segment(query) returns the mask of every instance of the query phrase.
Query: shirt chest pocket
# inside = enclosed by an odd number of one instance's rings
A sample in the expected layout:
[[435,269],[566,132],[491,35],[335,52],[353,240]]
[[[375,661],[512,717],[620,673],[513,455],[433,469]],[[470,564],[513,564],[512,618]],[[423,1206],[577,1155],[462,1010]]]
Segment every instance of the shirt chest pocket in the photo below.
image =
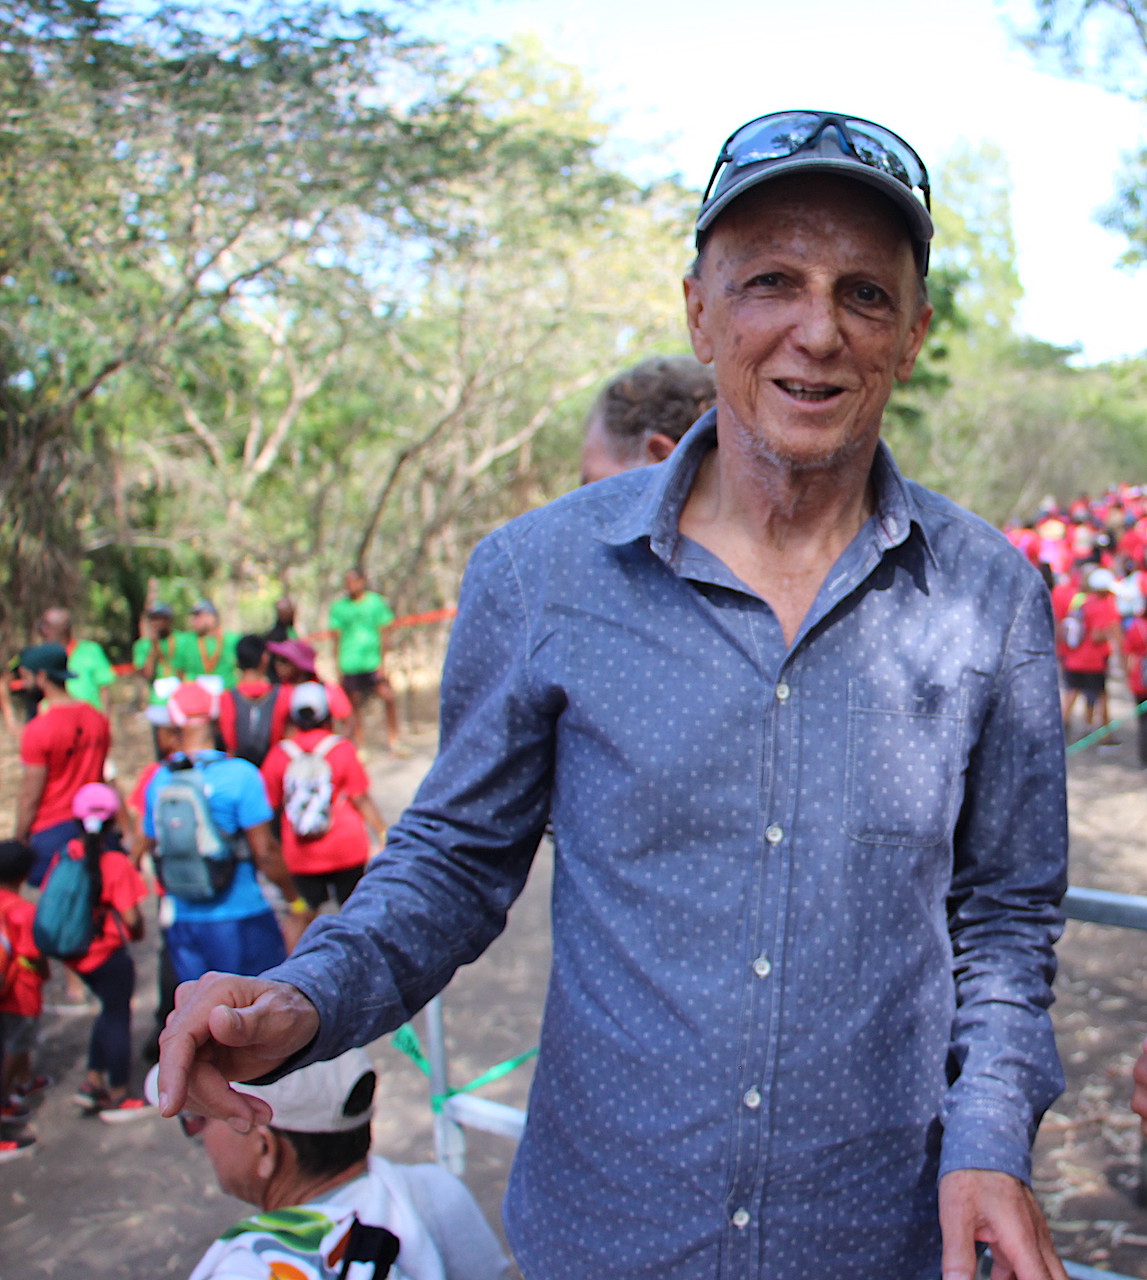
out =
[[925,684],[896,686],[858,678],[849,681],[844,822],[846,836],[859,842],[910,847],[936,844],[947,840],[952,830],[961,793],[965,759],[966,694],[961,689]]

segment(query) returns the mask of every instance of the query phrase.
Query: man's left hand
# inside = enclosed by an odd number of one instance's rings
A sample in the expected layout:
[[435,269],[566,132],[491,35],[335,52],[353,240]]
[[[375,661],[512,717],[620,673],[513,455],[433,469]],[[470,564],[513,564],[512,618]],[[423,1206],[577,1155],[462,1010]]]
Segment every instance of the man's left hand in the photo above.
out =
[[946,1174],[939,1183],[939,1215],[943,1241],[942,1280],[974,1280],[977,1265],[975,1244],[982,1241],[991,1247],[993,1262],[990,1280],[1067,1280],[1066,1273],[1056,1254],[1047,1224],[1030,1188],[1010,1175],[990,1170],[962,1169]]

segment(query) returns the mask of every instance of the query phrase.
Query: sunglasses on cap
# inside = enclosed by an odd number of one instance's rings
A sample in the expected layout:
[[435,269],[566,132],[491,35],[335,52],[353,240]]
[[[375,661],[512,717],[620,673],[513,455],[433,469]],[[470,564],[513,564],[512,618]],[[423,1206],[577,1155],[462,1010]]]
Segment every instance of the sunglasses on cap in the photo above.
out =
[[882,126],[860,118],[816,111],[791,111],[764,115],[742,126],[728,138],[722,148],[704,192],[703,205],[708,202],[728,166],[737,168],[756,163],[787,158],[815,145],[828,129],[835,131],[841,151],[867,166],[891,176],[911,190],[920,190],[926,210],[930,210],[930,183],[925,165],[913,148],[898,135]]

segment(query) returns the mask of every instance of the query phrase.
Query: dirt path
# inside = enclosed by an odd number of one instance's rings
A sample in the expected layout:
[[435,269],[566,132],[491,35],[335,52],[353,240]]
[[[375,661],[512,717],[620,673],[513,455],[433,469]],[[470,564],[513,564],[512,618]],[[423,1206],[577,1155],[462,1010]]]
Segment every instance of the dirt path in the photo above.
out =
[[[176,1124],[151,1120],[116,1128],[79,1115],[67,1099],[80,1080],[88,1018],[45,1016],[42,1062],[59,1080],[33,1117],[40,1142],[36,1157],[0,1167],[0,1280],[31,1280],[82,1273],[93,1280],[142,1280],[185,1276],[217,1233],[243,1213],[243,1206],[217,1190],[201,1146],[185,1141]],[[1061,946],[1056,1020],[1070,1085],[1043,1127],[1037,1146],[1037,1184],[1066,1258],[1147,1278],[1147,1212],[1137,1207],[1139,1128],[1127,1109],[1129,1067],[1147,1030],[1142,992],[1147,989],[1147,935],[1072,923]],[[445,997],[453,1083],[460,1084],[534,1043],[549,960],[548,923],[549,853],[545,846],[505,934],[481,960],[460,974]],[[1073,845],[1072,883],[1147,894],[1147,777],[1136,765],[1131,732],[1124,731],[1120,747],[1073,756],[1070,767]],[[410,1062],[383,1041],[371,1047],[381,1078],[375,1145],[392,1158],[411,1162],[433,1158],[426,1080]],[[379,755],[369,764],[377,795],[390,817],[408,800],[431,757],[435,735],[427,729],[410,738],[415,753],[401,761]],[[466,1180],[495,1224],[513,1147],[504,1139],[475,1134],[469,1140]],[[153,1006],[153,947],[146,943],[136,949],[141,975],[138,985],[136,1039],[143,1045]],[[530,1074],[528,1065],[483,1090],[483,1096],[524,1107]],[[10,745],[0,744],[0,795],[12,796],[16,769]],[[128,732],[124,757],[146,753],[146,738]]]

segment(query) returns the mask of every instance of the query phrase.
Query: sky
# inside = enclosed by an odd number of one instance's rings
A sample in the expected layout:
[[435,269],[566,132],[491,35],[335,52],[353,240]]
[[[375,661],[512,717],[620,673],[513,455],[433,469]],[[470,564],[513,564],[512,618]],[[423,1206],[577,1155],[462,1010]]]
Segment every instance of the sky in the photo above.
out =
[[463,0],[448,9],[431,9],[420,26],[457,39],[505,40],[524,33],[536,34],[555,57],[579,66],[597,92],[626,164],[639,179],[677,172],[691,185],[703,187],[721,143],[740,123],[770,111],[797,107],[843,111],[883,123],[908,139],[933,171],[962,144],[996,143],[1006,154],[1013,184],[1012,207],[1018,270],[1025,293],[1018,325],[1031,336],[1058,345],[1081,345],[1080,363],[1092,363],[1147,351],[1147,267],[1131,273],[1117,264],[1126,242],[1097,224],[1096,213],[1114,192],[1122,156],[1147,141],[1147,109],[1119,96],[1045,71],[1011,37],[1003,18],[1021,11],[1026,0],[865,0],[589,0]]

